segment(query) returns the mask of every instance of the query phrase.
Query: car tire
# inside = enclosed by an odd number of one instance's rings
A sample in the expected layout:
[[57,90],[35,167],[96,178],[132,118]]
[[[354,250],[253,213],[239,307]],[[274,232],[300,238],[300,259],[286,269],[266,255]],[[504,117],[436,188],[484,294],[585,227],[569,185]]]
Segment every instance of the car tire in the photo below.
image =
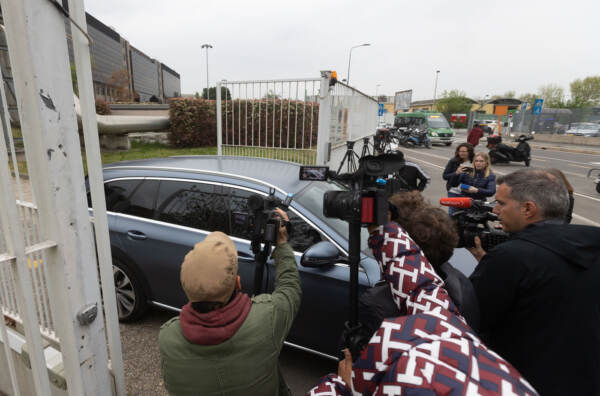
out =
[[139,279],[132,270],[119,259],[113,258],[113,277],[115,285],[115,289],[117,300],[117,311],[120,322],[131,322],[139,319],[145,312],[148,306],[146,296]]
[[600,183],[597,183],[596,186],[596,190],[599,194],[600,192]]
[[530,165],[530,159],[526,159],[525,162],[526,167],[529,167]]
[[445,143],[446,146],[449,146],[453,143]]

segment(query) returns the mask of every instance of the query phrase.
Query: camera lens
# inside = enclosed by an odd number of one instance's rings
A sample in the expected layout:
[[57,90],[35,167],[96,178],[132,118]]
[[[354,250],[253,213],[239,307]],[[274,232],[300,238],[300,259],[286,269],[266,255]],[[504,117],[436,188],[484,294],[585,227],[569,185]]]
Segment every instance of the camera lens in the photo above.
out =
[[360,191],[328,191],[324,194],[323,203],[323,212],[326,217],[343,219],[344,220],[348,220],[356,218],[360,218],[361,198]]

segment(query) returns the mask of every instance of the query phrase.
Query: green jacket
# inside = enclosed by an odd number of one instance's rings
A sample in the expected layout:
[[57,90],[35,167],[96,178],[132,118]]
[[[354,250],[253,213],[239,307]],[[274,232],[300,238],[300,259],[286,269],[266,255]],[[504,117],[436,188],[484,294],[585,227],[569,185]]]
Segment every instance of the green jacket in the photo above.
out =
[[277,247],[273,253],[276,265],[275,291],[271,294],[262,294],[252,298],[252,304],[249,314],[240,328],[231,338],[218,345],[200,345],[190,343],[182,334],[179,317],[174,318],[162,325],[159,336],[162,375],[167,389],[171,395],[238,395],[267,396],[288,394],[287,387],[278,369],[278,360],[281,348],[300,306],[301,292],[298,269],[291,246],[286,243]]

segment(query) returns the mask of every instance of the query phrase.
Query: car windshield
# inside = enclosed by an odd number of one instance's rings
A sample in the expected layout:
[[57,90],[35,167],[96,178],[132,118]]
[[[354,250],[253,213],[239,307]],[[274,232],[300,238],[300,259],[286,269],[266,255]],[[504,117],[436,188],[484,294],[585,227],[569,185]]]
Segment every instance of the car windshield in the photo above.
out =
[[427,118],[429,127],[434,128],[450,128],[450,127],[447,121],[444,116],[438,115],[429,115]]
[[[340,235],[347,239],[349,234],[349,226],[347,222],[336,218],[328,218],[323,215],[323,196],[326,191],[334,190],[339,191],[348,189],[335,182],[313,182],[300,193],[294,196],[294,200],[300,204],[320,219],[326,223]],[[361,228],[361,252],[372,257],[372,253],[368,247],[367,243],[368,237],[368,232],[365,228]]]

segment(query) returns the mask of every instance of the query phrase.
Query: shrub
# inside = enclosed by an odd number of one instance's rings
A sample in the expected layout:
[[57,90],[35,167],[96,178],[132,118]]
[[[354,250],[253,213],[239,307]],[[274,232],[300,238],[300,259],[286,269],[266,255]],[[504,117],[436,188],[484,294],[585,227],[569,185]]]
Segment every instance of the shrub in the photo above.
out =
[[107,102],[100,99],[96,99],[95,101],[96,113],[100,115],[109,115],[111,112],[109,104]]
[[[223,144],[229,144],[249,146],[287,147],[308,148],[317,144],[318,119],[319,105],[315,102],[263,99],[261,100],[235,100],[222,102],[223,132]],[[216,126],[216,104],[214,100],[187,98],[177,98],[169,101],[170,129],[170,138],[173,145],[180,147],[190,147],[213,146],[217,145]]]

